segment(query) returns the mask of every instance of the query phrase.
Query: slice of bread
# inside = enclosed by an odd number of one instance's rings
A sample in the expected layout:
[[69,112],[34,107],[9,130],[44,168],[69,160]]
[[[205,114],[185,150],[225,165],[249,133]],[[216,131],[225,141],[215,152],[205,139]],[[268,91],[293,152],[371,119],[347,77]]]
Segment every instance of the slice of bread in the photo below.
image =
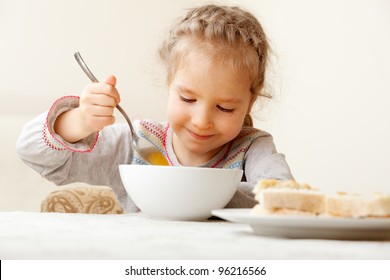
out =
[[253,208],[252,213],[257,214],[272,214],[295,215],[326,215],[334,217],[360,218],[377,217],[381,218],[390,217],[390,194],[375,193],[368,195],[353,193],[339,192],[334,195],[329,195],[325,196],[323,193],[307,184],[300,184],[292,180],[285,181],[270,179],[258,181],[260,182],[254,188],[255,199],[260,203]]
[[343,192],[339,192],[338,194],[329,196],[326,199],[326,213],[332,216],[347,217],[358,218],[366,216],[365,200],[363,196],[359,194],[350,194]]
[[280,180],[269,179],[265,180],[261,180],[256,186],[253,191],[255,194],[255,198],[259,203],[254,212],[258,214],[260,210],[277,214],[319,214],[325,212],[325,197],[323,193],[307,184],[302,185],[293,180],[282,181]]
[[379,193],[374,193],[370,195],[352,194],[341,192],[336,195],[332,196],[328,196],[326,200],[327,208],[327,214],[334,216],[347,217],[357,218],[372,217],[390,217],[390,195],[387,195]]
[[367,216],[372,217],[390,217],[390,195],[388,194],[377,193],[373,193],[372,196],[367,199],[366,204],[366,208]]

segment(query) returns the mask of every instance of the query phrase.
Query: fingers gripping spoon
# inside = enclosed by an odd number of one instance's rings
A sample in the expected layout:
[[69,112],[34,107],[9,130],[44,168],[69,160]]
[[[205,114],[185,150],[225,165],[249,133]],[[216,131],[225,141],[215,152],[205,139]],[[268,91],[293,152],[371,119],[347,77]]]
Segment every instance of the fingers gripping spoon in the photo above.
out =
[[[127,114],[119,104],[116,107],[124,117],[130,128],[132,139],[132,146],[143,159],[147,162],[153,165],[169,165],[166,159],[159,149],[151,143],[145,139],[138,136],[135,132],[134,128],[130,119]],[[84,61],[79,52],[77,52],[73,55],[82,69],[92,82],[96,83],[99,82],[95,76],[92,73]]]

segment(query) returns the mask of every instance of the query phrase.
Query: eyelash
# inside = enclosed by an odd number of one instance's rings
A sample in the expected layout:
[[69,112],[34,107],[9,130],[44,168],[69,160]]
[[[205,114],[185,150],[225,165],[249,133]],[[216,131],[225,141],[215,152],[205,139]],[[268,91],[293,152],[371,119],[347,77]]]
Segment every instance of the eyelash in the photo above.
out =
[[217,108],[221,111],[227,113],[233,113],[234,109],[227,109],[222,107],[218,105],[217,104]]
[[[234,109],[227,109],[218,105],[217,104],[217,108],[221,111],[227,113],[233,113]],[[180,100],[187,103],[192,103],[197,101],[194,99],[189,99],[185,98],[182,96],[180,96]]]
[[196,101],[197,100],[192,99],[188,99],[183,97],[184,96],[180,96],[180,100],[185,102],[188,103],[192,103]]

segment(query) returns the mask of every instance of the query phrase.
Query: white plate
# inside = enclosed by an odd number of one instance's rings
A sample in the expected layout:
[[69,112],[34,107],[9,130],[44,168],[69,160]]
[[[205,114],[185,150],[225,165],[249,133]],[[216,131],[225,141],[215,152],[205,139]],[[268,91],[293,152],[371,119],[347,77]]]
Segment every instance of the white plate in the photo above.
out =
[[211,211],[213,215],[232,222],[246,223],[250,225],[255,233],[260,235],[276,237],[299,238],[328,239],[361,240],[390,240],[390,218],[377,218],[365,219],[343,218],[319,216],[299,216],[256,214],[252,214],[250,209],[219,209]]

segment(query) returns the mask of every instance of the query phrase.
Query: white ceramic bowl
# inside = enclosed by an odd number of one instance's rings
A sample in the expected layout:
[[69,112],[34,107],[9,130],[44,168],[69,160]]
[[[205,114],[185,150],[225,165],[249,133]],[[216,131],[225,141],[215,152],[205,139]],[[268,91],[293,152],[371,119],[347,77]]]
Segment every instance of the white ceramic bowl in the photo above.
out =
[[237,189],[243,173],[243,170],[229,169],[187,167],[157,166],[147,165],[120,165],[119,168],[122,181],[128,194],[137,206],[145,213],[153,217],[170,220],[203,220],[212,216],[211,210],[224,208],[233,196]]

